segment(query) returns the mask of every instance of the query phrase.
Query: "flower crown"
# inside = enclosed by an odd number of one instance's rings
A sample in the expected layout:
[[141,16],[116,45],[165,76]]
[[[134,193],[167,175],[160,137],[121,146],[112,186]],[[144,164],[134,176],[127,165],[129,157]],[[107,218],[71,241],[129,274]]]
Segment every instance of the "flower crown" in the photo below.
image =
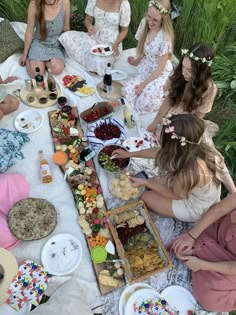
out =
[[212,65],[212,59],[210,59],[210,56],[208,59],[204,57],[201,58],[196,56],[191,52],[190,53],[188,49],[181,49],[181,52],[182,56],[187,57],[195,61],[201,61],[203,63],[207,63],[209,67],[210,66]]
[[201,143],[202,137],[201,137],[197,143],[188,140],[183,136],[179,136],[181,135],[176,134],[175,130],[175,126],[173,126],[171,125],[172,121],[169,118],[174,114],[171,114],[167,115],[167,118],[163,118],[162,121],[163,125],[166,126],[165,130],[164,130],[166,134],[170,133],[172,134],[171,137],[171,139],[176,139],[180,140],[180,145],[182,146],[186,146],[187,143],[192,144],[199,145]]
[[170,12],[166,9],[160,6],[159,3],[158,3],[153,0],[151,0],[150,2],[149,0],[148,7],[154,6],[152,7],[155,7],[157,11],[164,15],[168,15],[169,13]]

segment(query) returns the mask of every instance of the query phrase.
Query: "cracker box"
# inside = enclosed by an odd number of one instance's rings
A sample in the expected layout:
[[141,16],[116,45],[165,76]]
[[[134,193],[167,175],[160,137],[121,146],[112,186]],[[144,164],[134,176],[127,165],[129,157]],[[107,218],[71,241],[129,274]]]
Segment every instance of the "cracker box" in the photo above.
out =
[[107,215],[111,232],[115,242],[118,253],[123,262],[127,278],[130,284],[141,281],[155,274],[163,271],[173,266],[172,263],[163,243],[161,239],[158,231],[150,215],[146,206],[142,200],[134,203],[129,204],[122,207],[110,210]]

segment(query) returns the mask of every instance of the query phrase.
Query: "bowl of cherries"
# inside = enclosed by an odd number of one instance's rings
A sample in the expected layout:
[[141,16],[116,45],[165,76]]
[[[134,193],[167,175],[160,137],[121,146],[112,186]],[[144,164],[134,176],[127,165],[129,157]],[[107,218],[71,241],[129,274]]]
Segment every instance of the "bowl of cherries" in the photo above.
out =
[[114,154],[113,156],[113,151],[117,149],[122,149],[126,151],[127,151],[123,146],[119,145],[105,145],[98,153],[98,157],[97,155],[99,165],[105,172],[112,173],[119,173],[124,170],[128,167],[130,162],[130,158],[126,158],[122,159],[120,158],[116,158]]
[[102,118],[106,118],[110,116],[111,116],[114,111],[113,106],[107,102],[97,102],[90,108],[84,111],[80,114],[80,118],[86,122],[87,123],[93,123],[97,121]]

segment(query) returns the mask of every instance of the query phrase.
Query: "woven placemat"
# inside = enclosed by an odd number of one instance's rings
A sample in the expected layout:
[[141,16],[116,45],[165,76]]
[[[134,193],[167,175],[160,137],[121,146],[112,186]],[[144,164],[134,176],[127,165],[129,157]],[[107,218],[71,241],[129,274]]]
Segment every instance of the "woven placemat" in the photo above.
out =
[[9,227],[12,233],[20,240],[37,240],[45,237],[51,233],[54,229],[56,225],[57,221],[57,215],[56,211],[54,207],[51,203],[44,199],[32,198],[26,198],[16,203],[11,209],[8,216],[8,221]]

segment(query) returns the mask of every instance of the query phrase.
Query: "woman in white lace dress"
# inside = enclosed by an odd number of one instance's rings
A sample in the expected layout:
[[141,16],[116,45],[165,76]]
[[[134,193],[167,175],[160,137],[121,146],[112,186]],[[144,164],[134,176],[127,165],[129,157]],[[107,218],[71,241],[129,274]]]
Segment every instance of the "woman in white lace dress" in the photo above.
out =
[[167,79],[173,68],[170,59],[173,47],[174,36],[170,14],[170,5],[169,0],[161,0],[157,1],[151,0],[148,5],[149,7],[146,17],[141,22],[135,37],[138,41],[137,54],[137,58],[131,57],[128,58],[128,63],[134,66],[137,66],[138,74],[134,77],[127,81],[122,90],[122,94],[124,95],[133,109],[140,113],[147,114],[153,113],[158,111],[163,101],[164,96],[163,87]]
[[[131,12],[128,0],[88,0],[88,1],[85,11],[86,15],[85,22],[88,31],[87,33],[83,32],[71,31],[64,34],[60,37],[60,40],[70,58],[83,65],[87,71],[95,72],[100,75],[104,75],[106,67],[108,62],[114,63],[114,57],[122,51],[122,42],[127,35]],[[113,55],[102,57],[94,55],[90,52],[91,48],[99,44],[111,46],[114,52]]]

